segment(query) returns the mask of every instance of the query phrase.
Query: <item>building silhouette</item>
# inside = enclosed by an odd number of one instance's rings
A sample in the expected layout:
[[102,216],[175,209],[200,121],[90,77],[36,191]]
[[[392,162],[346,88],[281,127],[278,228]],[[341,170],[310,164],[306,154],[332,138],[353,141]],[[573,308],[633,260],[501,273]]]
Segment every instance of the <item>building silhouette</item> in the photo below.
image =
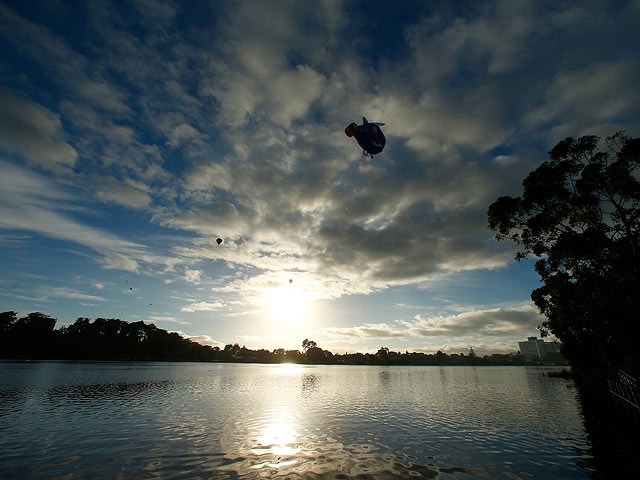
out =
[[558,342],[545,342],[541,339],[537,339],[536,337],[528,337],[526,341],[518,342],[520,353],[528,360],[544,360],[549,354],[555,354],[560,352],[560,346]]

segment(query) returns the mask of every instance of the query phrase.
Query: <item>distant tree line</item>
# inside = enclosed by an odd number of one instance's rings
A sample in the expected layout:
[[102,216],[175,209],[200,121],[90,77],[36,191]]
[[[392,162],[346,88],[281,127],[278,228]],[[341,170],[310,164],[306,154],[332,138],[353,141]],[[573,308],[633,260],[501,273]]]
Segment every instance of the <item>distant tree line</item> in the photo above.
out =
[[501,354],[479,357],[474,355],[454,354],[448,355],[440,351],[435,354],[390,352],[388,348],[381,348],[376,354],[366,353],[336,354],[318,347],[316,341],[303,339],[302,350],[286,350],[281,348],[270,351],[265,349],[252,350],[238,344],[227,344],[224,348],[200,344],[142,321],[130,323],[119,319],[109,318],[99,318],[92,320],[81,316],[73,324],[55,329],[56,319],[39,312],[31,313],[20,319],[15,311],[0,312],[0,358],[11,359],[123,360],[188,361],[211,361],[222,362],[381,365],[526,365],[531,364],[519,353]]
[[210,359],[212,348],[186,339],[175,333],[171,333],[141,321],[132,323],[112,318],[98,318],[93,321],[84,317],[78,318],[73,324],[55,329],[56,319],[39,312],[31,313],[24,317],[18,319],[16,311],[0,312],[0,357],[19,359],[72,359],[95,360],[164,360],[171,361],[190,360],[197,361]]

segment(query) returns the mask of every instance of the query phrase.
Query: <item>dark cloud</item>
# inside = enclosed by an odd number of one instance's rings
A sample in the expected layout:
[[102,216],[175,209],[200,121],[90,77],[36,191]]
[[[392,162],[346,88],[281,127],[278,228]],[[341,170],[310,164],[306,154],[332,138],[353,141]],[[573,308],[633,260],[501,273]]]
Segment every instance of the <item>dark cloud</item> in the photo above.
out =
[[405,322],[411,334],[423,337],[473,337],[477,338],[490,337],[516,336],[525,332],[535,332],[542,319],[537,309],[532,305],[526,305],[514,308],[500,308],[472,311],[444,317],[426,317],[419,315],[415,317],[416,322]]
[[60,120],[60,115],[30,101],[19,97],[4,89],[0,89],[0,103],[2,107],[0,111],[0,147],[27,160],[31,163],[49,170],[59,171],[72,168],[78,156],[76,150],[66,142],[66,136]]

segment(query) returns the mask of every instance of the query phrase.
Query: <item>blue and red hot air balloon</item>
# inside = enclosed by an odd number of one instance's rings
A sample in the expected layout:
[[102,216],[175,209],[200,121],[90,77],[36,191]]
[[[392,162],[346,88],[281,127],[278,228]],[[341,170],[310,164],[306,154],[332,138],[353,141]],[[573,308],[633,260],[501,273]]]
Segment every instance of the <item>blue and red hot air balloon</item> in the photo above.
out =
[[345,134],[349,137],[355,137],[358,144],[363,150],[363,155],[369,155],[371,158],[382,151],[386,143],[386,139],[380,127],[386,124],[377,122],[368,122],[364,116],[363,118],[363,125],[358,125],[353,122],[345,128]]

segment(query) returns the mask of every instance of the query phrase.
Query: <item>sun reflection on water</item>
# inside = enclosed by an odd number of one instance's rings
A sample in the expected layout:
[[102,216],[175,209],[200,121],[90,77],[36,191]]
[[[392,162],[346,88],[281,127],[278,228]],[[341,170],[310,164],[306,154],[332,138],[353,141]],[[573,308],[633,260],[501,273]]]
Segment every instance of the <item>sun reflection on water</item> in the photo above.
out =
[[259,445],[250,451],[257,455],[266,454],[270,454],[278,456],[290,456],[295,455],[301,451],[297,441],[299,435],[295,428],[295,419],[288,411],[283,409],[268,419],[261,428],[260,436],[258,438]]
[[276,366],[274,371],[276,375],[281,376],[287,376],[292,375],[299,374],[304,367],[304,366],[298,364],[292,363],[283,363]]

